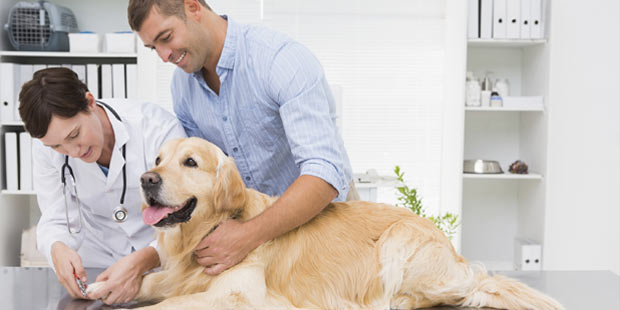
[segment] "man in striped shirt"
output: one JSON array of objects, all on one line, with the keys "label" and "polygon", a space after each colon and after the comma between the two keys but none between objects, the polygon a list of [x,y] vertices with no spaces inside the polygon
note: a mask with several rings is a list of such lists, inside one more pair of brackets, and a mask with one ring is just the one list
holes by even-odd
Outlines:
[{"label": "man in striped shirt", "polygon": [[174,109],[188,135],[201,137],[215,143],[227,154],[233,157],[246,186],[268,194],[281,196],[273,206],[248,222],[229,220],[220,225],[200,243],[195,252],[198,262],[205,267],[205,273],[216,275],[240,262],[249,252],[263,243],[300,226],[314,217],[332,200],[346,200],[350,191],[352,176],[349,159],[335,124],[335,109],[334,100],[320,63],[307,48],[283,34],[264,28],[239,24],[226,16],[219,16],[202,0],[129,0],[128,16],[130,25],[138,34],[146,46],[155,50],[163,61],[177,65],[171,85]]}]

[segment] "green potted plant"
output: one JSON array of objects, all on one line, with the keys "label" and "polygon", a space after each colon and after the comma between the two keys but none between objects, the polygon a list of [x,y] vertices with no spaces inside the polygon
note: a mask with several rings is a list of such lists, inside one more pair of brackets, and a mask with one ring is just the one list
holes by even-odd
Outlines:
[{"label": "green potted plant", "polygon": [[429,219],[441,230],[445,233],[450,240],[456,232],[456,230],[460,224],[458,219],[458,215],[448,212],[434,216],[427,216],[421,201],[415,188],[411,188],[406,185],[404,181],[404,173],[397,164],[394,169],[397,179],[404,186],[397,187],[398,193],[399,193],[397,199],[401,202],[396,205],[399,206],[406,207],[416,214]]}]

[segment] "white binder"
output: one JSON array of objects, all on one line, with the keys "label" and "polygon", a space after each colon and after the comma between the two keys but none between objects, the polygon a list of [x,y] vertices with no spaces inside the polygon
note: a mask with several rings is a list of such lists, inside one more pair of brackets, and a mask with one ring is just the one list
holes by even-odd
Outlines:
[{"label": "white binder", "polygon": [[87,86],[89,90],[93,95],[96,99],[100,99],[101,97],[99,90],[99,65],[97,64],[87,64],[86,66],[86,70]]},{"label": "white binder", "polygon": [[110,64],[102,64],[101,67],[101,84],[100,82],[101,90],[101,98],[112,98],[113,94],[112,89],[112,65]]},{"label": "white binder", "polygon": [[507,12],[506,3],[507,0],[493,0],[493,39],[505,39],[507,30],[506,21],[506,10]]},{"label": "white binder", "polygon": [[30,191],[33,189],[32,182],[33,184],[32,169],[32,140],[30,135],[26,132],[21,132],[19,135],[19,175],[20,185],[19,189],[23,191]]},{"label": "white binder", "polygon": [[520,11],[521,7],[521,0],[506,0],[506,8],[507,6],[506,15],[507,26],[506,37],[509,39],[516,39],[520,38],[521,20],[521,15]]},{"label": "white binder", "polygon": [[543,9],[542,0],[531,0],[531,9],[530,13],[531,23],[531,30],[530,37],[533,39],[541,39],[545,36],[543,34],[542,19],[542,15]]},{"label": "white binder", "polygon": [[19,82],[20,80],[19,73],[20,75],[20,69],[18,64],[8,63],[0,63],[0,102],[1,106],[0,113],[0,118],[2,122],[10,122],[15,120],[15,111],[17,108]]},{"label": "white binder", "polygon": [[137,65],[135,64],[126,64],[126,92],[127,98],[132,99],[136,99],[137,97]]},{"label": "white binder", "polygon": [[125,64],[113,64],[112,67],[113,94],[113,98],[119,98],[123,99],[126,98],[125,85]]},{"label": "white binder", "polygon": [[479,38],[479,0],[469,0],[468,3],[468,38]]},{"label": "white binder", "polygon": [[521,17],[520,38],[523,39],[530,39],[530,27],[531,21],[530,17],[531,11],[531,0],[521,0],[521,10],[520,8]]},{"label": "white binder", "polygon": [[17,83],[17,87],[15,91],[15,99],[16,105],[14,109],[14,113],[13,120],[21,120],[19,113],[19,95],[24,84],[32,79],[33,72],[34,66],[30,64],[18,64],[20,70],[19,77],[19,82]]},{"label": "white binder", "polygon": [[491,39],[493,36],[493,0],[480,0],[480,39]]},{"label": "white binder", "polygon": [[79,64],[75,64],[71,66],[71,69],[77,74],[79,79],[84,83],[86,84],[87,83],[86,76],[86,66],[84,65]]},{"label": "white binder", "polygon": [[20,70],[20,79],[19,86],[20,90],[24,83],[25,83],[31,80],[34,72],[34,65],[30,64],[19,64]]},{"label": "white binder", "polygon": [[14,132],[5,132],[5,152],[6,170],[7,190],[18,190],[18,153],[17,134]]}]

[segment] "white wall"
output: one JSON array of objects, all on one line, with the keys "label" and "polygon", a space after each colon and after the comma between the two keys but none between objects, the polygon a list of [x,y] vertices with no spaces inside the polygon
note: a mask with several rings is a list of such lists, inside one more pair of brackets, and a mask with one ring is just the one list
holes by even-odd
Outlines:
[{"label": "white wall", "polygon": [[593,0],[589,1],[553,1],[551,9],[550,42],[550,84],[547,215],[546,213],[544,268],[555,270],[575,270],[596,269],[611,270],[620,275],[620,86],[620,1]]},{"label": "white wall", "polygon": [[131,31],[127,19],[127,8],[128,0],[107,0],[103,1],[97,0],[48,0],[52,3],[66,7],[72,10],[76,17],[80,31],[91,31],[100,33],[122,31]]}]

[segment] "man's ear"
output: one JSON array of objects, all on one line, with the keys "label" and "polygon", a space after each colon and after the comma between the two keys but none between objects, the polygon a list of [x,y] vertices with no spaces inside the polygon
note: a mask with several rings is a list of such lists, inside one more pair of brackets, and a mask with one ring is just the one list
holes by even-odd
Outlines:
[{"label": "man's ear", "polygon": [[197,0],[184,0],[184,8],[186,17],[188,17],[194,19],[199,18],[196,20],[200,20],[203,7],[200,4]]},{"label": "man's ear", "polygon": [[95,111],[96,104],[96,100],[92,94],[93,93],[87,92],[86,91],[85,97],[88,103],[88,108],[90,112]]},{"label": "man's ear", "polygon": [[223,157],[219,166],[213,191],[213,197],[214,207],[217,212],[220,212],[228,210],[236,210],[243,209],[247,199],[247,195],[245,185],[237,169],[233,159],[229,157]]}]

